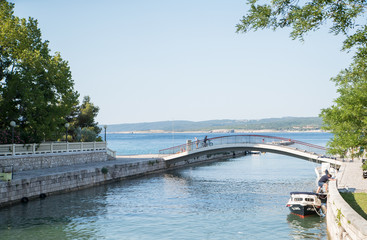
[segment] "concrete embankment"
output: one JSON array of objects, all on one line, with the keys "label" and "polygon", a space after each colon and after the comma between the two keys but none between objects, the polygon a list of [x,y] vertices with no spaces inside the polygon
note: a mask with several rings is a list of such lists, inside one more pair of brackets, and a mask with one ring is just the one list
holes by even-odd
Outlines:
[{"label": "concrete embankment", "polygon": [[[19,163],[15,169],[12,181],[0,181],[0,207],[30,200],[41,197],[45,197],[51,194],[55,194],[68,192],[111,182],[131,177],[136,177],[205,162],[215,161],[230,158],[235,154],[237,157],[246,154],[242,152],[228,152],[206,155],[187,160],[173,164],[168,164],[161,158],[157,155],[121,156],[113,160],[107,160],[107,152],[81,153],[76,154],[70,153],[61,155],[65,162],[61,162],[59,158],[50,158],[40,155],[41,156],[23,157],[22,160],[13,158],[12,160]],[[10,161],[5,157],[0,160],[0,166],[9,165]],[[22,165],[27,166],[22,169]]]},{"label": "concrete embankment", "polygon": [[361,240],[367,240],[367,221],[363,218],[354,210],[350,206],[341,196],[339,191],[362,192],[367,192],[367,179],[362,179],[362,174],[361,163],[352,162],[348,163],[344,163],[341,167],[337,176],[337,181],[332,181],[330,182],[327,206],[327,223],[328,233],[331,239]]}]

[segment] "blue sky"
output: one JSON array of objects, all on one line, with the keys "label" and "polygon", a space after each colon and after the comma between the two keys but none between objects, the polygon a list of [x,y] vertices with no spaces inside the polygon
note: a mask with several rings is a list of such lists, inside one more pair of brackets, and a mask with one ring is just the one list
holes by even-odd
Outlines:
[{"label": "blue sky", "polygon": [[247,6],[245,0],[138,0],[134,1],[114,0],[99,1],[91,0],[65,0],[61,1],[39,0],[12,0],[15,4],[15,16],[38,19],[44,40],[49,40],[52,52],[58,51],[69,63],[75,83],[75,88],[82,96],[89,95],[93,103],[101,108],[97,120],[101,124],[108,124],[173,120],[250,119],[291,116],[301,117],[318,116],[320,109],[331,106],[333,100],[337,97],[336,88],[330,78],[349,65],[352,54],[340,52],[343,38],[329,34],[327,29],[309,33],[304,42],[289,39],[289,30],[270,31],[266,30],[237,35],[235,26],[246,12]]}]

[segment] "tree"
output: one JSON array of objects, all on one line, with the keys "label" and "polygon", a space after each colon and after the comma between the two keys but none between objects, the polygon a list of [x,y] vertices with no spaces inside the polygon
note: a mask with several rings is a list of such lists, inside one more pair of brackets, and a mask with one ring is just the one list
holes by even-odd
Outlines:
[{"label": "tree", "polygon": [[79,106],[76,118],[72,125],[75,130],[74,133],[75,139],[77,139],[79,128],[81,129],[81,140],[84,141],[92,141],[96,140],[96,138],[101,131],[101,128],[99,127],[97,122],[95,122],[95,118],[96,118],[99,112],[99,107],[95,106],[91,101],[90,97],[89,96],[85,96],[81,105]]},{"label": "tree", "polygon": [[250,7],[248,14],[243,17],[240,24],[237,25],[237,32],[247,32],[251,30],[255,30],[269,28],[275,30],[278,28],[292,28],[290,35],[292,39],[297,39],[304,40],[304,35],[311,31],[316,31],[323,25],[328,24],[331,33],[338,34],[342,34],[346,36],[343,46],[343,50],[349,50],[356,47],[356,57],[362,57],[366,55],[367,26],[364,21],[367,6],[367,2],[363,0],[351,0],[347,1],[343,0],[334,1],[326,0],[301,1],[289,0],[274,0],[269,3],[258,4],[259,0],[247,0]]},{"label": "tree", "polygon": [[353,157],[357,157],[363,154],[363,150],[367,148],[367,62],[363,59],[356,59],[356,61],[347,69],[341,72],[337,77],[332,79],[338,87],[339,97],[335,100],[335,104],[329,108],[322,110],[321,115],[323,117],[324,125],[323,129],[332,131],[334,134],[332,141],[329,141],[330,153],[337,154],[344,156],[349,152]]},{"label": "tree", "polygon": [[249,0],[250,9],[247,15],[242,18],[241,23],[237,25],[237,32],[247,32],[251,30],[255,30],[269,28],[274,30],[287,27],[292,28],[290,35],[292,39],[304,40],[304,36],[309,32],[318,30],[323,25],[328,25],[331,33],[336,35],[341,34],[345,36],[343,44],[342,50],[355,50],[355,54],[353,58],[353,62],[350,67],[340,72],[333,80],[338,88],[339,97],[334,101],[334,105],[329,108],[323,109],[320,115],[323,119],[324,123],[323,129],[331,131],[334,135],[333,139],[328,143],[330,153],[344,155],[349,151],[354,156],[359,156],[363,154],[363,150],[367,148],[367,29],[365,12],[367,7],[367,2],[359,0],[351,0],[347,1],[343,0],[334,1],[324,0],[303,1],[281,0],[274,0],[269,3],[258,4],[258,0]]},{"label": "tree", "polygon": [[39,142],[43,140],[54,140],[61,136],[65,131],[64,124],[73,112],[73,108],[78,104],[78,98],[79,94],[74,90],[74,84],[68,63],[62,59],[60,53],[51,56],[47,41],[43,41],[37,20],[30,18],[28,20],[19,18],[13,15],[14,4],[8,2],[4,0],[0,0],[0,108],[1,112],[0,121],[0,129],[7,129],[9,125],[10,121],[16,121],[18,129],[21,133],[23,139],[27,142]]},{"label": "tree", "polygon": [[81,137],[82,135],[81,141],[85,142],[89,142],[96,141],[97,137],[97,133],[95,132],[93,128],[87,127],[86,127],[81,130]]}]

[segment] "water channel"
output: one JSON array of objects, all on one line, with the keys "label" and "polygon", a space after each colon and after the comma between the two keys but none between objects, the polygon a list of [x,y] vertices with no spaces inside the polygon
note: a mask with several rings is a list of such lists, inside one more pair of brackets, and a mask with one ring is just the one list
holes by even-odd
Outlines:
[{"label": "water channel", "polygon": [[[132,179],[61,195],[50,196],[43,200],[37,200],[0,209],[0,239],[305,239],[327,239],[325,219],[316,216],[303,219],[289,214],[289,210],[285,206],[291,191],[309,191],[315,189],[315,177],[314,168],[318,165],[307,161],[286,156],[266,153],[195,166],[145,177]],[[285,132],[286,137],[321,145],[325,144],[330,135],[324,133],[290,134]],[[162,137],[157,135],[161,144],[171,141],[171,136]],[[128,138],[125,136],[110,136],[112,145],[119,141],[113,142],[113,138]],[[153,136],[149,137],[152,145],[157,145]],[[181,137],[186,139],[194,136],[176,136],[176,140]],[[132,140],[135,136],[127,136]],[[136,143],[130,139],[130,144]],[[124,149],[118,149],[122,154]]]}]

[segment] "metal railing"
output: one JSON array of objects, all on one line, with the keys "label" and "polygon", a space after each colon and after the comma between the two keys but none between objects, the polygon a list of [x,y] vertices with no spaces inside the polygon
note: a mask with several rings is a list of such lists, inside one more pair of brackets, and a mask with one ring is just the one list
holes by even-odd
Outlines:
[{"label": "metal railing", "polygon": [[13,156],[18,155],[39,154],[54,153],[73,152],[92,151],[107,150],[106,142],[51,142],[53,143],[29,144],[8,144],[0,145],[0,156]]},{"label": "metal railing", "polygon": [[212,146],[216,146],[228,144],[265,144],[278,145],[316,154],[320,156],[326,156],[326,148],[321,146],[316,145],[295,140],[286,138],[272,136],[256,135],[231,135],[229,136],[225,136],[210,138],[204,143],[204,140],[190,141],[189,139],[186,144],[176,146],[160,150],[159,153],[161,155],[170,155],[185,152],[189,152],[208,147]]}]

